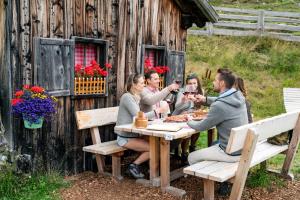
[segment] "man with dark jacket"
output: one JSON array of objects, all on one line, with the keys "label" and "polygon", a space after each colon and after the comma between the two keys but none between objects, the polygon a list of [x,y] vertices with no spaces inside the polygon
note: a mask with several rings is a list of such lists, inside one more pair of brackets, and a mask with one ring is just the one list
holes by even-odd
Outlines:
[{"label": "man with dark jacket", "polygon": [[218,132],[219,138],[219,144],[214,145],[208,148],[199,150],[194,152],[190,153],[188,158],[189,164],[193,164],[205,160],[211,160],[229,162],[237,162],[240,157],[240,152],[235,152],[230,155],[225,152],[230,134],[231,129],[248,123],[247,111],[245,101],[245,99],[241,93],[241,92],[233,88],[235,81],[235,77],[232,72],[227,69],[218,69],[217,74],[213,83],[214,85],[214,90],[219,93],[219,97],[205,97],[201,95],[196,96],[199,101],[206,104],[210,106],[210,109],[206,119],[200,121],[189,121],[188,124],[190,127],[198,131],[202,131],[207,130],[215,126]]}]

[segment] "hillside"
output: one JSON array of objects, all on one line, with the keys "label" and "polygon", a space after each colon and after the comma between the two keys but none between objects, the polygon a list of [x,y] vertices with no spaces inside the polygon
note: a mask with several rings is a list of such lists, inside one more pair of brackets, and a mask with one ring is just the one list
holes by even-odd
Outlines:
[{"label": "hillside", "polygon": [[211,0],[210,3],[215,6],[227,7],[242,8],[246,9],[246,8],[270,10],[275,11],[283,11],[300,12],[300,0]]},{"label": "hillside", "polygon": [[265,118],[263,117],[272,116],[284,112],[282,92],[282,87],[300,87],[300,43],[286,42],[274,39],[251,37],[231,37],[217,36],[209,37],[189,36],[187,48],[187,67],[186,72],[196,72],[200,77],[204,75],[206,69],[210,68],[214,74],[217,68],[226,66],[234,71],[238,75],[245,79],[246,86],[249,93],[249,99],[252,104],[252,109],[255,119]]}]

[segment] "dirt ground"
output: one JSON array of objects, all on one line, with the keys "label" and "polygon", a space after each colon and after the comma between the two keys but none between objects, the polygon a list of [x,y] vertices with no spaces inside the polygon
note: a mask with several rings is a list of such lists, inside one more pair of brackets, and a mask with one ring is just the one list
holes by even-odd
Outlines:
[{"label": "dirt ground", "polygon": [[[160,188],[152,187],[147,187],[136,183],[135,180],[129,177],[125,177],[123,181],[119,182],[110,177],[91,172],[87,172],[69,177],[65,178],[72,182],[72,187],[61,190],[60,192],[62,199],[67,200],[141,200],[147,199],[156,200],[173,200],[178,199],[169,194],[160,192]],[[300,181],[293,181],[295,182],[286,181],[283,187],[271,186],[268,188],[251,188],[245,187],[242,198],[244,200],[283,200],[287,199],[292,200],[300,200]],[[171,185],[185,190],[187,194],[184,200],[198,200],[203,198],[203,185],[201,180],[202,179],[190,176],[183,177],[171,183]],[[216,196],[216,199],[221,200],[229,199],[225,197]],[[219,187],[217,183],[216,188]]]}]

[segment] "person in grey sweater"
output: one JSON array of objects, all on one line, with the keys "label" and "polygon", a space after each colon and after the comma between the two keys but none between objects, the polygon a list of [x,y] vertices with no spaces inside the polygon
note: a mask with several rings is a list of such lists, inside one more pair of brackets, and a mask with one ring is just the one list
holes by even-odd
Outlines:
[{"label": "person in grey sweater", "polygon": [[[140,98],[140,94],[143,90],[144,86],[144,77],[139,74],[133,74],[128,77],[126,85],[126,93],[123,94],[120,100],[119,108],[116,125],[129,124],[133,122],[133,117],[135,117],[140,110],[139,104]],[[135,161],[129,165],[129,171],[133,177],[138,178],[142,178],[145,176],[140,172],[139,165],[149,159],[149,142],[141,138],[139,134],[120,131],[116,131],[117,136],[117,145],[136,151],[141,152],[141,153]],[[151,118],[160,113],[168,109],[167,107],[161,107],[154,110],[148,111],[150,112],[145,113],[146,117]]]},{"label": "person in grey sweater", "polygon": [[[141,94],[141,99],[140,103],[141,111],[146,112],[153,110],[153,105],[157,108],[161,107],[160,106],[160,101],[167,97],[170,93],[171,91],[179,89],[179,85],[175,83],[172,84],[159,91],[159,76],[157,72],[153,70],[151,70],[145,74],[145,78],[147,82],[147,85],[143,90]],[[157,119],[160,116],[156,116]]]},{"label": "person in grey sweater", "polygon": [[232,72],[227,69],[219,69],[213,83],[215,92],[219,92],[219,97],[205,97],[201,95],[196,96],[199,102],[205,103],[210,106],[210,109],[206,119],[199,122],[197,121],[189,121],[188,124],[190,127],[198,131],[202,131],[207,130],[215,126],[218,132],[219,136],[219,144],[214,145],[208,148],[195,151],[189,154],[188,160],[191,165],[204,160],[211,160],[227,162],[237,162],[240,157],[240,151],[229,155],[225,152],[230,134],[231,129],[248,123],[247,111],[245,101],[245,99],[240,91],[235,90],[237,89],[232,88],[235,82],[235,77]]}]

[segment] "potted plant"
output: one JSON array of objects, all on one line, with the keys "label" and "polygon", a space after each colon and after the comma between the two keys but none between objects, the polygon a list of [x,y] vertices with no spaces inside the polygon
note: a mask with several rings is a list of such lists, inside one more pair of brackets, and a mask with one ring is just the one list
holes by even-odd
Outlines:
[{"label": "potted plant", "polygon": [[38,86],[34,86],[24,85],[22,90],[16,91],[12,100],[11,105],[12,103],[12,112],[18,117],[22,117],[24,121],[25,128],[34,129],[41,128],[44,120],[49,120],[56,111],[57,99],[46,92],[44,88]]}]

